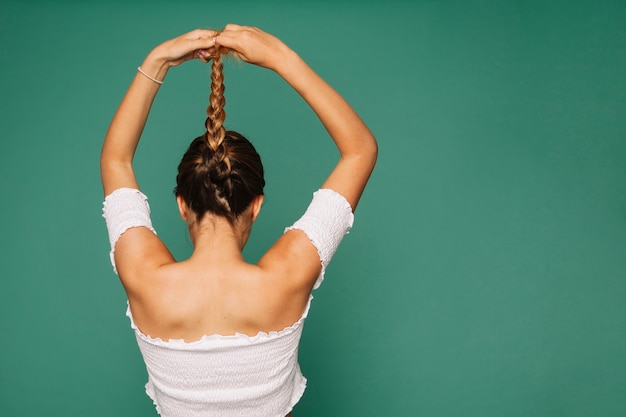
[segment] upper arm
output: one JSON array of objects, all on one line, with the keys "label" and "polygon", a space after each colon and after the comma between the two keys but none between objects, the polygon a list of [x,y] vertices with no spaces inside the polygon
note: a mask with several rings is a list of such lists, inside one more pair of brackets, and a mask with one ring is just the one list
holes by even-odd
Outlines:
[{"label": "upper arm", "polygon": [[105,199],[103,207],[103,215],[106,221],[111,249],[111,259],[114,269],[120,276],[123,282],[127,281],[133,277],[138,276],[140,271],[147,271],[174,260],[169,251],[157,236],[152,225],[150,214],[150,208],[146,196],[137,189],[129,188],[120,188],[108,195]]},{"label": "upper arm", "polygon": [[301,290],[307,293],[311,291],[316,278],[321,274],[322,266],[317,250],[308,238],[302,231],[292,230],[283,234],[258,262],[259,267],[268,272],[268,275],[280,280],[282,284],[297,290]]},{"label": "upper arm", "polygon": [[139,189],[132,165],[132,161],[122,161],[106,158],[106,148],[104,146],[100,161],[100,171],[104,194],[106,196],[110,194],[114,191],[121,188],[128,188]]},{"label": "upper arm", "polygon": [[260,266],[269,265],[273,268],[279,268],[293,283],[309,290],[318,286],[323,278],[325,269],[331,260],[343,238],[351,229],[354,218],[351,205],[344,196],[331,189],[321,189],[314,193],[312,200],[303,216],[294,223],[261,260]]},{"label": "upper arm", "polygon": [[145,227],[133,227],[124,232],[117,242],[114,249],[114,259],[118,274],[122,282],[127,290],[132,290],[142,276],[152,275],[159,267],[176,261],[167,248],[154,232]]},{"label": "upper arm", "polygon": [[327,189],[331,189],[344,196],[354,211],[360,199],[374,167],[377,156],[377,147],[375,146],[371,152],[357,155],[342,156],[339,161],[325,181],[321,188]]}]

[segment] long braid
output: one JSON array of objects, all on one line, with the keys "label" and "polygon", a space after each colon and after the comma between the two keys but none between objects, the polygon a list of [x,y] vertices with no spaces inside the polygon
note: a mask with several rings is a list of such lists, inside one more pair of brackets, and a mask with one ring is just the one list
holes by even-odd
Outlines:
[{"label": "long braid", "polygon": [[225,90],[222,58],[222,54],[228,51],[221,48],[216,51],[212,59],[211,88],[211,92],[209,96],[209,104],[206,110],[207,116],[205,124],[207,130],[206,134],[206,138],[212,154],[209,160],[206,161],[208,165],[212,167],[208,181],[214,183],[206,185],[210,187],[216,187],[216,197],[220,204],[226,211],[230,213],[231,209],[230,201],[232,197],[231,164],[229,149],[225,141],[226,131],[224,124],[226,113],[224,109],[225,105]]},{"label": "long braid", "polygon": [[225,102],[224,90],[225,92],[223,69],[222,57],[219,53],[214,57],[212,62],[211,85],[211,92],[209,98],[209,104],[206,110],[207,116],[206,122],[207,138],[212,149],[217,152],[218,148],[222,145],[225,135],[225,129],[223,125],[226,117],[224,108]]}]

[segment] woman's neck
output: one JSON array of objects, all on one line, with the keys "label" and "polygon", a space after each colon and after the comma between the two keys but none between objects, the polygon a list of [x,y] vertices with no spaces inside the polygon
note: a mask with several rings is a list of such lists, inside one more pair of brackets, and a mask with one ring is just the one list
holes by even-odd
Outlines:
[{"label": "woman's neck", "polygon": [[189,226],[190,237],[194,246],[194,252],[191,258],[214,259],[218,259],[223,261],[227,259],[243,259],[241,253],[249,235],[251,224],[247,226],[240,221],[238,221],[232,224],[224,217],[207,214],[199,223],[194,223]]}]

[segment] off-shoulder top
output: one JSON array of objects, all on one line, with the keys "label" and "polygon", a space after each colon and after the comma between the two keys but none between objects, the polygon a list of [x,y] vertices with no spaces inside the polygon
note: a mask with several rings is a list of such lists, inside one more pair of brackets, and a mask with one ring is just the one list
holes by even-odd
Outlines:
[{"label": "off-shoulder top", "polygon": [[[298,347],[305,319],[310,308],[311,296],[301,318],[292,325],[282,330],[250,336],[242,334],[228,335],[207,335],[194,342],[153,338],[145,334],[135,325],[130,308],[126,311],[148,372],[146,392],[153,401],[159,414],[164,417],[284,417],[300,399],[306,387],[306,378],[302,375],[298,362]],[[304,215],[284,232],[296,229],[304,232],[318,251],[323,268],[313,288],[318,288],[324,278],[325,270],[343,237],[353,225],[352,209],[344,197],[331,189],[321,189],[314,193],[313,198]],[[111,247],[110,258],[115,271],[114,251],[116,242],[125,231],[133,227],[146,227],[155,233],[150,218],[150,208],[146,196],[137,189],[122,188],[115,191],[105,198],[103,212],[107,225]]]}]

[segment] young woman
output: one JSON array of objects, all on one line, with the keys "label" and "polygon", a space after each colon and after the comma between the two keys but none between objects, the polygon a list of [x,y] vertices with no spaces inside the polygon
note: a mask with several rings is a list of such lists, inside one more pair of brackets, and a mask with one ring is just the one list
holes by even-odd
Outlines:
[{"label": "young woman", "polygon": [[[297,351],[304,320],[308,312],[312,290],[321,283],[325,269],[342,238],[352,225],[354,211],[377,158],[377,145],[373,135],[347,102],[312,70],[297,54],[275,37],[256,28],[230,25],[222,31],[196,30],[163,43],[148,54],[114,116],[104,142],[101,157],[101,173],[105,197],[104,212],[111,244],[111,260],[128,296],[128,314],[148,371],[146,390],[163,417],[229,416],[282,417],[289,414],[304,392],[306,380],[298,367]],[[286,230],[255,265],[246,262],[241,253],[262,205],[264,180],[260,158],[247,138],[224,129],[224,106],[221,54],[231,52],[244,61],[273,70],[301,95],[320,119],[341,153],[338,163],[317,192],[302,218]],[[146,196],[140,192],[132,167],[132,160],[153,101],[169,69],[191,59],[213,60],[212,88],[205,133],[193,141],[178,168],[176,196],[181,217],[187,222],[194,250],[189,259],[177,262],[153,230]]]}]

